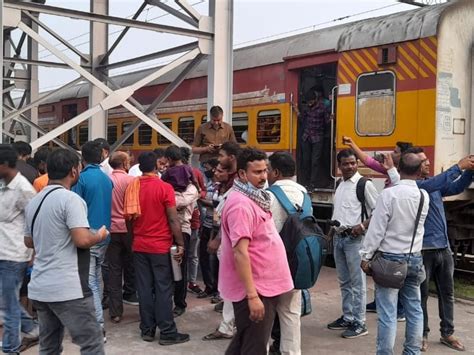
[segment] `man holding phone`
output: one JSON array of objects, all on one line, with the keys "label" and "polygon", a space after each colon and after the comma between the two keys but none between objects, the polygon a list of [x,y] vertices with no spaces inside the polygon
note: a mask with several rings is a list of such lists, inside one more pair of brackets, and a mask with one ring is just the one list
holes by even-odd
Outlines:
[{"label": "man holding phone", "polygon": [[219,106],[213,106],[210,110],[210,119],[208,122],[204,123],[197,129],[192,147],[192,153],[201,155],[199,159],[201,164],[213,158],[218,158],[219,151],[223,143],[228,141],[237,142],[235,136],[232,126],[224,122],[223,121],[223,109]]}]

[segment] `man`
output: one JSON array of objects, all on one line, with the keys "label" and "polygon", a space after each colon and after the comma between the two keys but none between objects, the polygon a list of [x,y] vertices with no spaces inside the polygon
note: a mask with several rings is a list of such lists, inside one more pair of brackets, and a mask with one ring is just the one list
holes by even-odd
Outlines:
[{"label": "man", "polygon": [[227,185],[227,189],[230,189],[232,186],[237,174],[237,158],[241,150],[241,149],[238,143],[233,142],[226,142],[220,147],[218,158],[219,164],[228,171],[229,175],[229,179]]},{"label": "man", "polygon": [[45,146],[38,149],[34,156],[34,162],[37,169],[40,175],[40,176],[33,181],[33,186],[37,192],[40,192],[43,188],[47,186],[49,181],[47,173],[47,159],[50,153],[50,148]]},{"label": "man", "polygon": [[453,278],[454,270],[454,264],[447,231],[447,225],[443,201],[443,197],[459,194],[471,184],[473,178],[474,156],[469,156],[461,159],[458,163],[439,175],[429,178],[430,170],[430,163],[422,149],[408,150],[416,153],[422,161],[421,180],[417,180],[418,187],[425,190],[429,193],[429,210],[426,218],[422,252],[426,278],[421,287],[421,300],[424,321],[422,351],[426,351],[428,347],[428,337],[429,331],[427,302],[429,294],[429,282],[434,279],[438,295],[439,316],[441,320],[440,327],[441,336],[440,342],[457,351],[465,351],[464,345],[454,335],[454,282]]},{"label": "man", "polygon": [[157,176],[156,155],[152,152],[145,152],[140,155],[138,159],[143,176],[137,178],[128,186],[125,197],[124,214],[129,221],[127,226],[133,234],[133,240],[132,249],[134,253],[136,284],[140,302],[139,308],[141,336],[144,341],[154,341],[157,325],[160,330],[160,337],[159,344],[164,345],[171,345],[189,341],[189,335],[178,333],[173,317],[172,306],[173,283],[170,256],[170,248],[174,242],[178,247],[178,258],[182,258],[184,254],[184,241],[178,216],[174,191],[171,185],[164,182]]},{"label": "man", "polygon": [[[367,335],[368,331],[365,324],[366,286],[366,278],[359,266],[361,261],[359,251],[369,222],[369,218],[362,220],[362,214],[363,207],[357,196],[357,188],[359,181],[362,177],[358,171],[358,162],[354,152],[350,149],[342,149],[337,156],[338,166],[342,175],[342,180],[336,190],[334,198],[334,211],[331,219],[340,221],[340,227],[337,227],[334,239],[334,258],[341,291],[343,316],[326,326],[333,330],[344,330],[341,336],[345,338],[354,338]],[[365,207],[369,215],[374,208],[378,194],[376,189],[371,181],[367,181],[364,189]]]},{"label": "man", "polygon": [[192,148],[192,153],[200,155],[199,160],[202,163],[212,158],[217,158],[220,148],[223,143],[229,141],[237,143],[232,126],[224,122],[223,121],[223,109],[219,106],[213,106],[210,110],[210,121],[203,124],[196,130],[195,136]]},{"label": "man", "polygon": [[[100,164],[102,157],[102,146],[100,142],[92,141],[88,141],[82,147],[82,156],[85,167],[81,173],[78,182],[71,190],[84,199],[87,205],[88,219],[90,227],[93,231],[97,230],[104,225],[110,230],[111,218],[111,208],[112,190],[113,186],[109,177],[101,171]],[[111,238],[107,238],[106,240],[93,246],[90,250],[90,255],[89,286],[93,293],[97,321],[103,329],[105,340],[105,333],[103,312],[102,305],[102,265],[104,262],[106,250]]]},{"label": "man", "polygon": [[105,240],[108,232],[103,225],[95,234],[89,230],[86,203],[76,194],[68,190],[79,180],[80,162],[76,155],[65,149],[57,149],[47,158],[49,185],[30,202],[26,209],[26,228],[25,245],[35,249],[35,262],[29,286],[29,296],[33,301],[38,313],[40,332],[40,354],[60,354],[62,350],[62,343],[65,327],[68,331],[73,342],[79,346],[82,354],[104,354],[102,333],[95,317],[95,310],[91,291],[88,286],[89,248]]},{"label": "man", "polygon": [[16,165],[16,167],[21,174],[33,185],[34,180],[38,177],[38,173],[34,167],[27,163],[28,159],[30,159],[32,151],[31,145],[25,142],[21,141],[17,141],[12,144],[13,149],[17,152],[18,159]]},{"label": "man", "polygon": [[[272,334],[274,341],[272,347],[275,354],[290,355],[297,355],[301,354],[301,334],[300,325],[301,303],[301,290],[293,290],[280,296],[277,307],[277,316],[273,327]],[[304,195],[308,193],[303,186],[295,182],[294,178],[296,173],[296,164],[292,156],[286,152],[276,152],[269,157],[268,176],[269,184],[280,187],[293,205],[303,206]],[[271,212],[277,231],[280,232],[288,217],[287,213],[283,207],[278,201],[271,191]]]},{"label": "man", "polygon": [[[123,207],[126,188],[135,179],[127,174],[130,164],[130,158],[126,152],[119,151],[112,154],[109,162],[113,170],[110,177],[113,183],[112,198],[111,223],[110,231],[111,233],[111,241],[107,249],[106,258],[108,262],[109,272],[108,284],[109,294],[109,312],[111,320],[115,323],[120,323],[123,313],[123,302],[129,304],[138,305],[138,300],[136,294],[132,248],[132,235],[128,233],[123,213]],[[122,279],[123,281],[123,297],[122,294]]]},{"label": "man", "polygon": [[[157,157],[157,173],[161,178],[161,176],[166,170],[168,166],[168,161],[166,157],[165,156],[165,149],[159,148],[158,148],[153,150],[153,151]],[[136,164],[130,167],[128,174],[134,177],[140,176],[143,174],[142,173],[139,168],[139,164]]]},{"label": "man", "polygon": [[252,148],[247,148],[242,150],[238,158],[238,178],[234,183],[233,190],[227,198],[222,214],[222,250],[219,274],[219,289],[223,298],[233,302],[235,321],[237,331],[225,354],[266,354],[268,342],[279,296],[293,289],[293,284],[283,243],[276,229],[271,216],[269,194],[264,188],[267,178],[267,158],[265,152]]},{"label": "man", "polygon": [[[419,189],[415,183],[420,173],[422,161],[416,154],[407,153],[401,156],[399,167],[401,181],[398,184],[382,192],[372,216],[370,225],[360,253],[362,257],[361,266],[365,273],[370,273],[369,261],[373,258],[375,251],[380,252],[382,257],[388,260],[406,262],[408,267],[406,278],[401,289],[387,288],[376,284],[376,296],[378,319],[377,346],[377,354],[392,354],[396,336],[397,322],[397,301],[399,297],[405,309],[406,321],[406,328],[403,354],[419,354],[422,342],[423,320],[419,287],[424,279],[425,275],[421,253],[424,230],[424,225],[429,205],[429,197],[426,191]],[[420,215],[419,220],[416,226],[418,212]],[[421,197],[423,193],[424,199],[423,206]]]},{"label": "man", "polygon": [[109,163],[110,147],[110,146],[106,139],[102,138],[96,138],[93,142],[99,143],[101,148],[101,159],[100,168],[109,178],[113,170]]},{"label": "man", "polygon": [[314,88],[310,93],[308,99],[308,108],[301,115],[301,119],[303,123],[303,130],[301,147],[302,163],[302,182],[311,191],[318,186],[318,182],[322,176],[322,162],[324,142],[324,136],[325,128],[329,121],[330,117],[330,108],[324,103],[323,88]]},{"label": "man", "polygon": [[0,211],[0,308],[4,313],[3,335],[2,350],[6,353],[19,354],[21,343],[21,332],[27,333],[28,338],[38,337],[38,330],[36,325],[21,305],[19,291],[24,279],[27,267],[32,257],[32,250],[26,247],[23,242],[25,223],[25,207],[35,194],[35,190],[28,181],[16,168],[17,154],[11,145],[1,144],[0,149],[0,200],[2,204]]}]

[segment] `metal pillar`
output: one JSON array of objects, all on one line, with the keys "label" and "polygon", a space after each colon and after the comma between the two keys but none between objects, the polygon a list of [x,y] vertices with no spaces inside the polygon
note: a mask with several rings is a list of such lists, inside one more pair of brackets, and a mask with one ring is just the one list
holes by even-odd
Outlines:
[{"label": "metal pillar", "polygon": [[224,113],[224,121],[230,124],[232,123],[232,103],[233,81],[233,52],[232,48],[233,44],[233,0],[210,0],[209,7],[209,13],[213,23],[214,40],[211,46],[212,55],[208,59],[208,112],[212,106],[217,105],[222,106]]},{"label": "metal pillar", "polygon": [[[92,21],[90,25],[90,63],[92,67],[92,73],[97,77],[96,71],[108,49],[108,24]],[[102,110],[92,116],[89,120],[89,139],[102,138],[107,138],[107,110]],[[105,99],[106,93],[95,85],[92,82],[89,88],[89,108],[94,107]],[[90,0],[90,12],[95,14],[108,15],[109,7],[109,0]]]},{"label": "metal pillar", "polygon": [[[39,97],[39,89],[38,66],[34,65],[29,64],[28,67],[28,76],[30,80],[28,91],[26,104],[36,101]],[[38,46],[37,42],[28,37],[28,44],[27,48],[28,52],[28,60],[38,60]],[[33,106],[30,111],[30,121],[36,125],[38,124],[38,106]],[[30,141],[35,141],[38,137],[38,131],[33,125],[30,129]],[[31,27],[33,31],[38,32],[38,25],[31,20]],[[32,16],[39,16],[33,13]]]}]

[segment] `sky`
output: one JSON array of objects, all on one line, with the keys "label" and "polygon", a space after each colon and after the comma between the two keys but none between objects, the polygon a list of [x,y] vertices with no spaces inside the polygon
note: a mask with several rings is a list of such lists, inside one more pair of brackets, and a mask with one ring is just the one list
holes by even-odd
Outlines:
[{"label": "sky", "polygon": [[[237,48],[313,30],[391,13],[413,9],[414,6],[400,3],[395,0],[234,0],[234,48]],[[110,63],[146,54],[196,40],[192,38],[135,29],[131,29],[111,56]],[[42,14],[40,19],[73,44],[84,53],[89,53],[88,33],[89,22]],[[73,70],[50,68],[40,68],[39,74],[40,92],[49,90],[62,85],[78,76]],[[153,6],[149,5],[139,18],[140,20],[183,27],[190,26]],[[141,4],[142,0],[109,0],[110,14],[116,16],[131,17]],[[88,11],[89,0],[47,0],[48,5]],[[111,75],[153,67],[165,63],[162,59],[115,70]],[[208,0],[187,0],[202,15],[208,15]],[[40,46],[39,59],[49,61],[59,61],[48,51]],[[109,26],[109,44],[113,43],[122,27]],[[49,41],[61,49],[65,48],[55,39],[41,31]],[[78,56],[66,49],[64,53],[78,61]],[[178,6],[171,0],[166,0],[167,4],[176,8]],[[19,30],[13,36],[19,38]]]}]

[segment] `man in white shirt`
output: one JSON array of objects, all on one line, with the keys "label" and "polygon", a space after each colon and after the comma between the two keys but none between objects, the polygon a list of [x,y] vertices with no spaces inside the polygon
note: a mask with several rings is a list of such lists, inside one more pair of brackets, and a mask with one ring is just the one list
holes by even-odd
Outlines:
[{"label": "man in white shirt", "polygon": [[[404,354],[419,354],[422,345],[423,323],[423,314],[421,306],[420,286],[425,278],[425,274],[421,252],[424,232],[424,224],[429,206],[429,197],[427,193],[417,187],[416,181],[421,171],[422,159],[415,154],[407,153],[401,157],[399,167],[401,181],[396,185],[382,192],[373,214],[369,228],[360,253],[362,258],[361,266],[365,273],[370,273],[369,262],[377,251],[381,252],[384,259],[408,262],[408,272],[402,289],[387,288],[376,285],[376,296],[378,319],[377,348],[377,354],[392,354],[395,341],[397,324],[397,301],[399,297],[405,309],[406,319],[406,338],[404,344]],[[421,194],[425,195],[418,225],[414,226],[421,201]]]},{"label": "man in white shirt", "polygon": [[27,333],[27,337],[33,337],[38,338],[38,328],[20,304],[19,290],[25,276],[27,267],[32,257],[32,249],[25,246],[23,242],[25,223],[25,214],[24,210],[29,201],[33,198],[36,192],[30,183],[16,168],[17,154],[11,145],[1,144],[0,149],[0,199],[1,203],[0,216],[0,310],[4,312],[3,336],[2,349],[4,353],[19,354],[21,343],[21,336],[20,332]]},{"label": "man in white shirt", "polygon": [[[270,349],[271,353],[279,353],[283,355],[301,355],[301,332],[300,328],[301,304],[301,290],[294,289],[284,294],[279,296],[277,307],[277,314],[272,331],[272,336],[274,343]],[[268,174],[268,181],[271,186],[275,185],[281,188],[292,204],[302,206],[305,194],[307,194],[307,190],[301,185],[294,181],[296,169],[296,164],[292,156],[286,152],[276,152],[269,157]],[[288,218],[288,214],[270,189],[271,204],[270,208],[277,231],[280,232]]]},{"label": "man in white shirt", "polygon": [[102,138],[98,138],[93,141],[100,144],[102,152],[101,154],[102,160],[100,164],[100,168],[106,175],[110,177],[114,169],[110,166],[109,161],[110,150],[110,146],[106,139]]},{"label": "man in white shirt", "polygon": [[[341,292],[343,316],[327,325],[330,330],[344,330],[341,337],[348,338],[354,338],[369,334],[365,324],[366,286],[366,277],[360,268],[361,258],[359,252],[369,220],[368,218],[375,205],[378,193],[372,182],[367,180],[364,188],[363,199],[357,196],[357,187],[362,177],[358,171],[358,162],[353,149],[342,149],[337,156],[338,166],[342,174],[342,179],[336,190],[334,198],[334,210],[332,219],[339,221],[340,225],[336,230],[334,238],[334,256]],[[365,211],[368,217],[363,220]],[[361,200],[365,202],[363,207]]]}]

